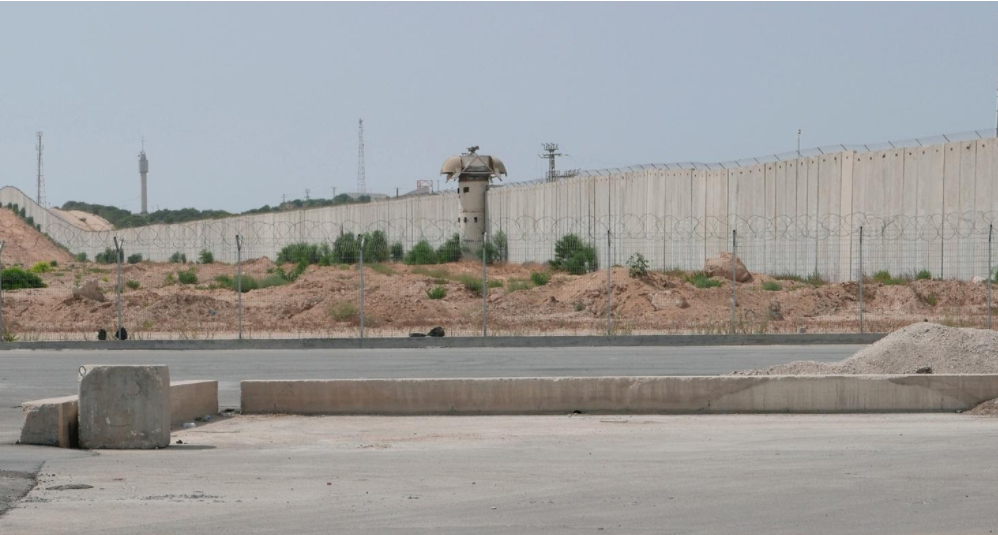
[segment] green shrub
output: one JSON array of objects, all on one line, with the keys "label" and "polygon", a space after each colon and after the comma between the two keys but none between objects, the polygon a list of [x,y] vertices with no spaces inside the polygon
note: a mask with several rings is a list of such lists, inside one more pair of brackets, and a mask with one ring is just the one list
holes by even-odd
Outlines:
[{"label": "green shrub", "polygon": [[198,280],[196,268],[193,266],[186,270],[181,270],[177,272],[177,279],[181,284],[188,285],[194,285],[198,283]]},{"label": "green shrub", "polygon": [[36,288],[42,288],[46,287],[42,280],[37,274],[15,267],[2,269],[2,289],[7,290],[27,289]]},{"label": "green shrub", "polygon": [[[223,274],[215,276],[213,280],[221,285],[226,286],[232,286],[234,281],[233,277]],[[243,276],[244,280],[245,280],[246,276]]]},{"label": "green shrub", "polygon": [[469,275],[463,275],[459,277],[459,282],[475,296],[480,297],[482,294],[482,282],[481,278]]},{"label": "green shrub", "polygon": [[938,297],[934,294],[930,294],[923,297],[922,300],[925,303],[930,306],[936,306],[938,303]]},{"label": "green shrub", "polygon": [[387,261],[389,258],[389,248],[386,236],[381,230],[376,230],[364,236],[363,247],[364,259],[365,263],[369,262],[374,263]]},{"label": "green shrub", "polygon": [[258,282],[257,287],[260,289],[265,289],[265,288],[281,286],[289,283],[289,281],[283,277],[277,274],[273,274],[266,277]]},{"label": "green shrub", "polygon": [[512,278],[507,280],[506,285],[506,292],[509,293],[517,292],[518,291],[531,289],[533,286],[530,281],[521,279],[516,279]]},{"label": "green shrub", "polygon": [[138,253],[134,253],[136,254],[129,255],[126,261],[130,264],[137,264],[141,262],[142,262],[143,258],[142,254]]},{"label": "green shrub", "polygon": [[396,242],[391,244],[390,249],[390,257],[393,262],[402,262],[405,256],[403,246],[400,242]]},{"label": "green shrub", "polygon": [[201,250],[199,254],[199,262],[202,264],[211,264],[214,262],[214,258],[213,253],[207,250]]},{"label": "green shrub", "polygon": [[88,257],[86,253],[85,252],[81,252],[76,254],[74,258],[76,262],[86,262],[88,261]]},{"label": "green shrub", "polygon": [[497,250],[493,243],[487,242],[484,247],[484,251],[480,248],[473,252],[473,257],[481,261],[484,257],[485,262],[490,265],[501,261]]},{"label": "green shrub", "polygon": [[[389,276],[394,275],[394,271],[390,265],[379,263],[373,263],[371,264],[365,264],[372,270],[383,275]],[[365,260],[366,262],[366,255]]]},{"label": "green shrub", "polygon": [[924,269],[916,273],[915,280],[932,280],[932,275],[930,271]]},{"label": "green shrub", "polygon": [[341,264],[354,264],[358,262],[360,253],[360,244],[356,237],[353,233],[342,233],[335,241],[333,246],[331,259],[332,263]]},{"label": "green shrub", "polygon": [[776,274],[772,275],[772,278],[779,280],[799,282],[804,284],[805,279],[797,274],[789,273],[785,273],[781,274]]},{"label": "green shrub", "polygon": [[186,254],[178,251],[170,255],[169,262],[172,263],[186,264],[187,262]]},{"label": "green shrub", "polygon": [[530,279],[533,284],[537,286],[543,286],[547,284],[551,278],[551,274],[546,272],[531,272]]},{"label": "green shrub", "polygon": [[908,281],[902,278],[895,278],[886,270],[879,270],[872,277],[872,281],[890,286],[891,285],[902,285],[907,283]]},{"label": "green shrub", "polygon": [[102,264],[112,264],[116,263],[115,254],[115,250],[107,247],[104,251],[95,255],[95,262]]},{"label": "green shrub", "polygon": [[585,244],[576,234],[568,234],[555,243],[555,258],[550,261],[552,268],[568,272],[572,274],[582,274],[598,270],[597,254],[594,248]]},{"label": "green shrub", "polygon": [[437,261],[440,263],[456,262],[461,260],[463,253],[459,234],[454,233],[437,251]]},{"label": "green shrub", "polygon": [[780,284],[775,281],[769,280],[770,281],[765,281],[762,285],[763,290],[768,291],[780,291],[782,288]]},{"label": "green shrub", "polygon": [[437,253],[427,241],[421,240],[405,255],[404,262],[409,265],[428,265],[437,263]]},{"label": "green shrub", "polygon": [[52,268],[50,264],[45,262],[37,262],[29,269],[33,273],[40,274],[49,272]]},{"label": "green shrub", "polygon": [[815,272],[807,276],[803,281],[805,283],[811,286],[816,287],[822,286],[828,283],[819,273]]},{"label": "green shrub", "polygon": [[240,286],[238,278],[234,278],[228,275],[219,275],[213,279],[222,286],[232,290],[233,291],[239,291],[241,288],[242,294],[258,288],[260,284],[253,277],[245,275],[242,276],[242,281]]},{"label": "green shrub", "polygon": [[333,305],[330,309],[330,315],[335,321],[340,322],[351,321],[358,318],[358,310],[356,305],[353,302],[346,301]]},{"label": "green shrub", "polygon": [[626,263],[628,270],[629,276],[633,278],[640,278],[648,276],[648,262],[641,253],[633,253]]},{"label": "green shrub", "polygon": [[127,281],[126,282],[126,286],[132,290],[136,290],[140,288],[140,284],[139,281],[133,280],[129,280]]},{"label": "green shrub", "polygon": [[320,258],[320,251],[317,245],[300,242],[287,245],[280,250],[277,256],[276,263],[279,264],[291,263],[296,265],[302,262],[309,264],[315,264],[319,262]]},{"label": "green shrub", "polygon": [[177,283],[177,280],[175,275],[172,271],[165,276],[164,283],[166,285],[173,285]]},{"label": "green shrub", "polygon": [[501,230],[494,234],[492,241],[492,244],[495,250],[495,261],[502,263],[508,262],[509,254],[507,234]]},{"label": "green shrub", "polygon": [[704,271],[698,271],[687,275],[684,280],[699,289],[703,289],[722,286],[722,281],[712,278],[710,274]]},{"label": "green shrub", "polygon": [[58,265],[59,265],[57,260],[51,260],[48,264],[52,267],[58,267]]},{"label": "green shrub", "polygon": [[447,292],[445,287],[441,286],[436,286],[426,292],[428,297],[432,300],[436,300],[443,299],[446,295]]}]

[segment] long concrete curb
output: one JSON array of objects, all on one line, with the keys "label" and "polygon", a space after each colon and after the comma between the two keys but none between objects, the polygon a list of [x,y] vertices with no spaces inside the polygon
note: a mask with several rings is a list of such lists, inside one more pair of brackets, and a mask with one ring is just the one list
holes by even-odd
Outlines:
[{"label": "long concrete curb", "polygon": [[282,413],[310,415],[335,414],[371,414],[394,415],[431,414],[562,414],[576,411],[602,413],[809,413],[951,411],[968,409],[986,400],[998,398],[998,375],[859,375],[855,376],[767,376],[538,378],[245,381],[241,385],[241,407],[244,414]]},{"label": "long concrete curb", "polygon": [[873,343],[884,337],[885,333],[832,333],[826,334],[695,335],[581,336],[454,337],[432,338],[368,338],[232,340],[159,340],[95,341],[56,341],[0,343],[0,350],[236,350],[242,349],[255,350],[350,349],[364,348],[381,349],[426,348],[542,348],[565,347],[634,347],[776,345],[865,345]]}]

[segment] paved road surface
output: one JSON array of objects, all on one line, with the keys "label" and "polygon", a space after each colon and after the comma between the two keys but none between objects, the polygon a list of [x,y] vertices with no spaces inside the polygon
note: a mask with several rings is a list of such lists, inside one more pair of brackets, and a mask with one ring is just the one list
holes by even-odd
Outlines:
[{"label": "paved road surface", "polygon": [[716,375],[799,360],[837,361],[855,353],[861,346],[838,346],[749,346],[633,348],[459,349],[393,349],[266,351],[21,351],[0,353],[0,444],[14,442],[21,426],[21,411],[19,405],[22,401],[74,394],[77,389],[77,369],[84,364],[167,364],[174,380],[219,379],[221,407],[239,407],[239,380],[250,379],[489,377],[655,375]]},{"label": "paved road surface", "polygon": [[[361,533],[366,534],[633,534],[986,534],[998,528],[998,463],[994,462],[998,419],[952,414],[893,415],[565,416],[505,417],[306,417],[240,416],[174,434],[185,443],[157,451],[58,451],[42,468],[39,485],[0,521],[0,533],[61,535],[202,534],[220,535]],[[87,490],[49,490],[53,485],[92,484]]]}]

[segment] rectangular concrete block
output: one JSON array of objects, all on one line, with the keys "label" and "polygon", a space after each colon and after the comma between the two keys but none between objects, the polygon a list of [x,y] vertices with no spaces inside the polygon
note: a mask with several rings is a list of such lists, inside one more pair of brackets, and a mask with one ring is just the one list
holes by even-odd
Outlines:
[{"label": "rectangular concrete block", "polygon": [[780,413],[953,411],[970,408],[984,401],[998,397],[998,375],[857,375],[850,376],[603,377],[553,378],[322,380],[279,381],[242,381],[241,386],[241,407],[244,414],[280,413],[299,414],[524,414],[566,413],[574,411],[613,413]]},{"label": "rectangular concrete block", "polygon": [[218,382],[211,380],[193,380],[191,381],[179,381],[171,383],[170,393],[171,413],[171,425],[175,427],[187,422],[192,422],[196,418],[208,415],[214,416],[218,414]]},{"label": "rectangular concrete block", "polygon": [[79,445],[85,449],[146,449],[167,447],[170,441],[171,402],[169,372],[168,367],[155,365],[141,366],[88,365],[84,367],[84,373],[79,384]]},{"label": "rectangular concrete block", "polygon": [[77,396],[62,397],[22,402],[24,421],[19,442],[22,444],[56,446],[66,448],[76,447],[78,443],[78,407]]}]

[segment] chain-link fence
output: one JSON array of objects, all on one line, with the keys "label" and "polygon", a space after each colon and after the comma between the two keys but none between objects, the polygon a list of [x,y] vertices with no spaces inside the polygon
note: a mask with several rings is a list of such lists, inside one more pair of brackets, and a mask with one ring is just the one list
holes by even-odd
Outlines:
[{"label": "chain-link fence", "polygon": [[685,334],[833,332],[883,332],[924,320],[959,326],[989,327],[992,323],[991,287],[995,277],[994,226],[988,214],[942,217],[882,219],[857,214],[796,221],[756,218],[725,221],[668,221],[637,217],[559,220],[495,220],[482,240],[463,238],[458,224],[440,221],[429,224],[396,220],[377,225],[307,225],[284,232],[209,232],[196,236],[158,236],[144,241],[126,242],[111,232],[96,254],[74,253],[45,238],[6,239],[0,250],[3,263],[0,319],[5,340],[190,339],[337,338],[423,336],[440,327],[449,336]]}]

